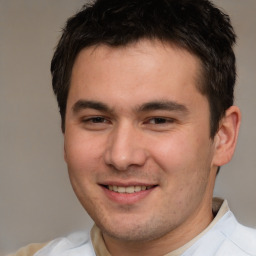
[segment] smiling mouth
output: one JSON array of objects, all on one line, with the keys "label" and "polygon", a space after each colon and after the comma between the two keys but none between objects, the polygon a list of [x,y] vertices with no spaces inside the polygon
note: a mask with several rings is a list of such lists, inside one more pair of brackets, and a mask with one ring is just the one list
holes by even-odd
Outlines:
[{"label": "smiling mouth", "polygon": [[108,185],[104,186],[104,187],[111,191],[118,193],[127,194],[137,193],[143,191],[151,189],[156,186],[153,185],[149,186],[138,186],[140,185],[132,186],[126,186],[128,187],[121,186],[111,185]]}]

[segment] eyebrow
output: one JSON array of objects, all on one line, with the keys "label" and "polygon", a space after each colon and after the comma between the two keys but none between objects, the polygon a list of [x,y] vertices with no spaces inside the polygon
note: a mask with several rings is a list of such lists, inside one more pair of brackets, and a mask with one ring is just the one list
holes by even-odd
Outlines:
[{"label": "eyebrow", "polygon": [[113,112],[107,105],[101,102],[96,101],[84,100],[79,100],[73,105],[72,109],[75,114],[79,112],[84,109],[89,109],[87,108],[94,109],[99,111],[108,112]]},{"label": "eyebrow", "polygon": [[188,108],[184,105],[173,101],[168,101],[162,100],[164,101],[156,101],[150,102],[143,104],[137,108],[139,112],[144,112],[158,110],[176,111],[181,112],[187,113],[189,112]]},{"label": "eyebrow", "polygon": [[[173,101],[168,101],[162,100],[160,101],[154,101],[145,103],[135,108],[136,113],[137,112],[146,112],[159,110],[174,111],[182,112],[187,113],[189,112],[188,108],[184,105]],[[79,100],[72,106],[73,113],[77,114],[78,113],[84,109],[88,109],[89,108],[108,113],[113,113],[114,111],[109,106],[104,103],[96,101],[88,100]]]}]

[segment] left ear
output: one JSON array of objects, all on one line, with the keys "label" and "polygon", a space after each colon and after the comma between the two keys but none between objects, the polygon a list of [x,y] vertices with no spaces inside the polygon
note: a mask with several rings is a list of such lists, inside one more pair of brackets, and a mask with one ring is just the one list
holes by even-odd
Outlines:
[{"label": "left ear", "polygon": [[220,122],[219,129],[214,138],[215,146],[215,151],[213,159],[213,165],[217,166],[221,166],[229,162],[231,159],[234,153],[237,141],[238,134],[241,121],[241,113],[238,107],[236,106],[232,106],[226,110],[225,115],[221,120]]}]

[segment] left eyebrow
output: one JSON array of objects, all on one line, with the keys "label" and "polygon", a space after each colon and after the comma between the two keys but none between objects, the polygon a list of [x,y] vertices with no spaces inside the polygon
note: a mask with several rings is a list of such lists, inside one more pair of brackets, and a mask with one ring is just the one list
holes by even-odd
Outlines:
[{"label": "left eyebrow", "polygon": [[188,108],[184,105],[173,101],[155,101],[151,102],[148,102],[144,104],[143,104],[137,108],[137,111],[140,112],[144,112],[157,110],[161,110],[174,111],[187,113],[189,112]]}]

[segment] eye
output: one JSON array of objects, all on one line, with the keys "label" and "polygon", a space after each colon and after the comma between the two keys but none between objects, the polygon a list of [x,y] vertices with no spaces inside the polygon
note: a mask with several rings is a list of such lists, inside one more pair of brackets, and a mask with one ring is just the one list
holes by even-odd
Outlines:
[{"label": "eye", "polygon": [[175,124],[177,123],[176,119],[168,117],[161,117],[158,116],[154,117],[150,117],[146,119],[143,123],[143,126],[147,129],[152,130],[150,131],[162,132],[172,130],[175,128]]},{"label": "eye", "polygon": [[156,118],[152,118],[148,120],[148,123],[151,124],[169,124],[174,122],[174,119],[170,118],[154,117]]},{"label": "eye", "polygon": [[100,130],[104,130],[108,128],[111,123],[112,122],[108,119],[102,116],[93,116],[89,117],[86,117],[82,118],[81,122],[83,127],[84,128],[88,130],[93,130],[95,131]]},{"label": "eye", "polygon": [[96,117],[91,117],[83,120],[84,123],[93,123],[97,124],[98,123],[106,123],[107,121],[104,117],[98,116]]}]

